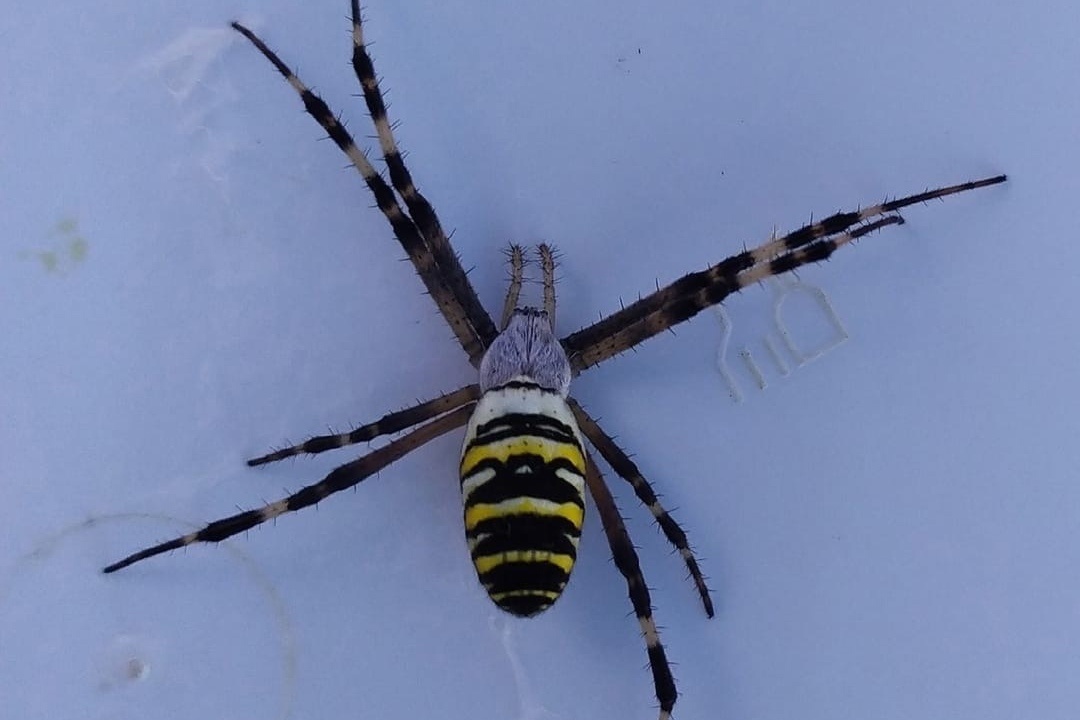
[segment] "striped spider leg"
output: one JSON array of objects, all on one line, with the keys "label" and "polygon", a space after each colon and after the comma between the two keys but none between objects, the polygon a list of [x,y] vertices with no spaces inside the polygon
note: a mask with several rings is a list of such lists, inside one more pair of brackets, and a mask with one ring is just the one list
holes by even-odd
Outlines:
[{"label": "striped spider leg", "polygon": [[315,504],[333,494],[354,486],[400,458],[434,439],[466,423],[473,411],[474,403],[467,403],[417,428],[390,443],[358,459],[335,468],[319,482],[305,487],[281,500],[267,504],[261,508],[242,512],[210,523],[199,530],[142,550],[104,568],[105,573],[115,572],[147,558],[197,543],[216,543],[280,516]]},{"label": "striped spider leg", "polygon": [[[634,548],[608,488],[584,446],[583,436],[634,490],[684,559],[710,618],[714,612],[707,587],[683,531],[668,514],[634,463],[566,391],[571,377],[720,302],[731,293],[768,276],[827,258],[836,248],[887,225],[903,222],[896,211],[911,204],[1004,181],[1003,176],[922,193],[851,213],[840,213],[688,276],[557,342],[554,335],[554,258],[548,246],[538,248],[545,283],[543,310],[518,307],[524,261],[522,248],[510,248],[511,276],[499,332],[479,301],[429,202],[416,188],[398,150],[366,47],[357,0],[352,0],[353,65],[374,124],[393,188],[386,183],[322,99],[309,90],[257,36],[237,22],[232,26],[251,41],[299,93],[305,108],[356,166],[399,241],[473,365],[481,370],[481,381],[339,435],[320,436],[248,461],[255,466],[300,454],[312,454],[410,430],[383,447],[338,468],[321,480],[280,501],[213,522],[200,530],[145,549],[105,568],[109,573],[152,556],[199,542],[218,542],[287,512],[298,510],[357,483],[434,438],[468,422],[461,466],[467,536],[478,575],[497,605],[515,614],[529,615],[544,609],[561,593],[576,555],[585,486],[594,499],[618,569],[624,576],[646,643],[662,720],[670,715],[677,693],[651,612],[649,596]],[[509,477],[529,479],[529,489],[510,488]],[[515,526],[513,545],[498,528]]]},{"label": "striped spider leg", "polygon": [[1005,182],[1006,174],[926,191],[854,211],[837,213],[817,222],[806,225],[785,236],[773,239],[758,247],[734,255],[702,271],[690,273],[591,325],[562,339],[576,372],[580,372],[636,345],[714,305],[721,303],[731,294],[771,276],[785,273],[806,264],[824,261],[838,248],[887,226],[903,224],[904,220],[897,211],[916,204]]}]

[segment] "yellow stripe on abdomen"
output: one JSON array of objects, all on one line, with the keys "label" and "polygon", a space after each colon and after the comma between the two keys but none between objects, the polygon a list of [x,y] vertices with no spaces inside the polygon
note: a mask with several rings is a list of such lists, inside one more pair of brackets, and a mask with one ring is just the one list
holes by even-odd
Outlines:
[{"label": "yellow stripe on abdomen", "polygon": [[555,441],[540,437],[525,435],[519,435],[502,440],[466,448],[461,460],[460,471],[462,478],[471,474],[478,464],[485,460],[491,460],[504,463],[513,456],[532,455],[539,457],[546,463],[551,463],[556,460],[563,460],[577,468],[584,469],[584,460],[580,447],[566,442]]},{"label": "yellow stripe on abdomen", "polygon": [[557,566],[568,575],[573,567],[575,558],[569,555],[536,550],[527,550],[525,551],[512,551],[495,555],[474,557],[474,563],[477,570],[481,574],[487,573],[503,563],[520,562],[545,562]]},{"label": "yellow stripe on abdomen", "polygon": [[583,522],[584,510],[581,505],[574,503],[555,503],[543,499],[530,497],[518,497],[495,504],[467,504],[465,508],[465,525],[467,531],[474,531],[481,522],[496,519],[508,519],[514,516],[527,515],[563,518],[580,531]]}]

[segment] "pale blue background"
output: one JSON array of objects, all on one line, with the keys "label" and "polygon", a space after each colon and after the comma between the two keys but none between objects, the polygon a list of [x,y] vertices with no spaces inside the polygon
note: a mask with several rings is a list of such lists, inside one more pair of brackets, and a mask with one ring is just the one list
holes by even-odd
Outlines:
[{"label": "pale blue background", "polygon": [[[574,390],[677,509],[712,579],[719,616],[707,622],[681,566],[623,482],[611,480],[638,546],[682,694],[675,716],[732,720],[1075,718],[1080,702],[1080,514],[1076,398],[1078,97],[1080,9],[1064,1],[1000,7],[967,0],[817,3],[793,10],[790,3],[370,2],[368,35],[414,175],[442,216],[487,307],[500,307],[505,243],[548,240],[562,249],[560,327],[571,331],[641,293],[813,217],[929,187],[1008,171],[1009,185],[907,211],[908,225],[875,236],[800,276],[826,292],[851,339],[783,378],[767,360],[764,392],[737,366],[745,400],[734,403],[715,365],[721,326],[711,313],[581,378]],[[359,488],[219,548],[194,548],[105,579],[97,569],[139,547],[309,483],[356,453],[347,451],[250,471],[242,461],[279,443],[370,418],[468,383],[474,376],[360,181],[268,64],[226,26],[236,16],[248,22],[364,136],[371,133],[349,65],[347,2],[22,3],[0,29],[0,584],[0,695],[9,718],[495,718],[517,720],[653,718],[655,701],[636,624],[593,511],[588,516],[579,567],[565,597],[545,616],[525,623],[501,617],[478,588],[463,544],[455,471],[460,434],[437,441]],[[772,299],[758,288],[729,304],[737,344],[759,356]]]}]

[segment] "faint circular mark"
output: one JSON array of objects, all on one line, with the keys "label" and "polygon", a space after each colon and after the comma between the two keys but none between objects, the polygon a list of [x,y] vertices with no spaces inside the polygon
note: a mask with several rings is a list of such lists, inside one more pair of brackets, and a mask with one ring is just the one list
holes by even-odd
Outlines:
[{"label": "faint circular mark", "polygon": [[[29,551],[18,557],[0,582],[0,675],[4,680],[4,710],[23,720],[81,717],[116,720],[181,717],[260,717],[286,720],[292,716],[296,677],[295,634],[286,607],[272,583],[247,554],[224,542],[224,553],[209,553],[197,563],[162,564],[106,577],[101,572],[102,564],[132,545],[132,523],[168,524],[171,534],[197,527],[171,516],[133,513],[97,516],[66,527],[35,542]],[[277,654],[281,663],[268,661]]]}]

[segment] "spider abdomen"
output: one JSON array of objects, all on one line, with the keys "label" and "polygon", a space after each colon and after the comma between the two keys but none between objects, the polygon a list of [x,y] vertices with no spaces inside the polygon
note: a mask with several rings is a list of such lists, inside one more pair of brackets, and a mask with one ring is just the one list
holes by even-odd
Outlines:
[{"label": "spider abdomen", "polygon": [[546,609],[558,598],[567,583],[574,563],[584,515],[584,485],[585,463],[582,440],[571,410],[559,393],[544,389],[524,375],[482,394],[467,427],[460,466],[466,536],[479,580],[495,603],[503,610],[519,616],[532,616]]}]

